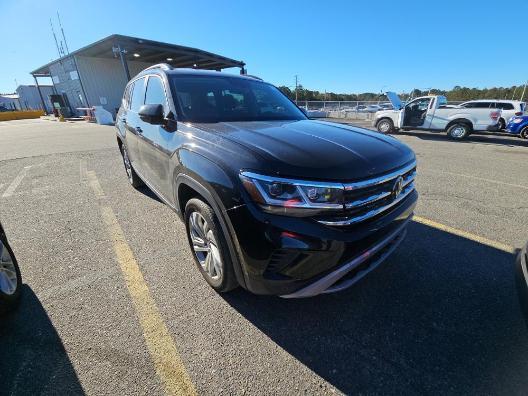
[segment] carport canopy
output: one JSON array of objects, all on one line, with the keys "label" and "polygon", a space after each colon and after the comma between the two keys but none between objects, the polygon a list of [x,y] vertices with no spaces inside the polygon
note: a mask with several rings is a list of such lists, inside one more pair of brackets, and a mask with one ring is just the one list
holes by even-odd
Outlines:
[{"label": "carport canopy", "polygon": [[105,58],[121,58],[126,69],[126,60],[134,60],[156,64],[159,63],[167,63],[176,68],[192,68],[212,70],[221,70],[227,68],[237,67],[241,69],[241,74],[245,74],[245,62],[232,59],[202,50],[184,46],[127,36],[114,34],[96,42],[75,51],[59,59],[53,61],[31,72],[34,77],[50,77],[50,71],[49,67],[56,62],[74,55],[90,57]]}]

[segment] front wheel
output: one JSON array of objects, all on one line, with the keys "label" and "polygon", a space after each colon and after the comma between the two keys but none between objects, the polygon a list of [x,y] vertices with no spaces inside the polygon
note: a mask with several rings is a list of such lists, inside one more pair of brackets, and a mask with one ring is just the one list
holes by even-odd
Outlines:
[{"label": "front wheel", "polygon": [[207,282],[218,292],[227,292],[237,287],[238,285],[226,241],[214,210],[206,203],[199,199],[193,198],[188,201],[185,208],[185,222],[189,244],[193,252],[194,258],[200,271]]},{"label": "front wheel", "polygon": [[447,133],[450,138],[454,140],[462,140],[468,137],[471,131],[469,126],[467,124],[463,123],[458,123],[454,124],[448,128]]},{"label": "front wheel", "polygon": [[392,120],[387,118],[386,118],[379,120],[376,125],[377,129],[380,133],[385,134],[392,133],[394,130],[394,125]]},{"label": "front wheel", "polygon": [[15,306],[20,296],[22,280],[18,264],[14,255],[6,240],[0,239],[0,315],[5,313]]},{"label": "front wheel", "polygon": [[526,126],[521,130],[520,135],[520,137],[524,139],[528,139],[528,126]]}]

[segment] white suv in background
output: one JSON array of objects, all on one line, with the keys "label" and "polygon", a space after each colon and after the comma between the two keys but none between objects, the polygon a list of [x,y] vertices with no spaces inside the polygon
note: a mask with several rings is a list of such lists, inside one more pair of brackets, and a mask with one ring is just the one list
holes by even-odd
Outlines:
[{"label": "white suv in background", "polygon": [[514,116],[519,116],[523,114],[526,109],[526,103],[524,102],[512,100],[502,100],[484,99],[482,100],[474,100],[462,103],[459,107],[472,108],[482,108],[501,109],[502,111],[501,117],[499,120],[499,129],[501,130],[505,129],[507,123],[510,118]]}]

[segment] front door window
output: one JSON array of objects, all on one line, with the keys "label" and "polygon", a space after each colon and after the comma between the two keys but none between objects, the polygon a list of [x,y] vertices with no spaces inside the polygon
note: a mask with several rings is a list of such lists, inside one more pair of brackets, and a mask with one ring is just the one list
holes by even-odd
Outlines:
[{"label": "front door window", "polygon": [[423,126],[425,121],[428,109],[432,99],[430,98],[421,98],[423,99],[418,99],[410,103],[405,106],[404,120],[403,124],[406,126],[418,127]]}]

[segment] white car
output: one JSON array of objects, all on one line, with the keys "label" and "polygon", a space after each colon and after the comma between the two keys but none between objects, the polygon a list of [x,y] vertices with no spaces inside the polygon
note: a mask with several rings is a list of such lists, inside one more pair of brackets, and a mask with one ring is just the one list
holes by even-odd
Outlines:
[{"label": "white car", "polygon": [[436,131],[446,131],[449,137],[456,140],[461,140],[467,137],[474,131],[480,131],[497,130],[498,121],[501,116],[501,109],[478,108],[446,107],[447,101],[445,97],[436,95],[419,97],[403,105],[397,94],[393,92],[386,93],[393,106],[394,110],[386,110],[376,112],[373,124],[379,132],[386,134],[402,129],[414,129]]},{"label": "white car", "polygon": [[510,118],[514,116],[518,116],[522,115],[527,110],[525,102],[518,101],[512,100],[502,100],[484,99],[482,100],[474,100],[465,102],[461,104],[460,103],[460,107],[469,108],[502,109],[502,114],[499,120],[499,129],[501,130],[505,129],[507,123]]}]

